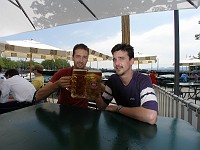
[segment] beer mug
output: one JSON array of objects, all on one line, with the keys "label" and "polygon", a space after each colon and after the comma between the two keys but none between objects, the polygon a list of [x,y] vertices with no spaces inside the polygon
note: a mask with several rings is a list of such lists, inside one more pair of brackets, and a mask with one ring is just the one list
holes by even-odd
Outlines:
[{"label": "beer mug", "polygon": [[86,98],[89,100],[95,100],[98,96],[99,98],[99,94],[101,93],[101,86],[102,76],[102,72],[99,70],[88,70],[87,74],[86,75]]},{"label": "beer mug", "polygon": [[87,70],[81,69],[73,69],[72,79],[71,92],[71,96],[74,98],[85,98],[85,94],[86,76]]}]

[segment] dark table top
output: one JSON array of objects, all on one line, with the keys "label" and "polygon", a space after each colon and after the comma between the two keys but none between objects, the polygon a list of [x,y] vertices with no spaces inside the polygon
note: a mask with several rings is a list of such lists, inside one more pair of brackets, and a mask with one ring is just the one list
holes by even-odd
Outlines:
[{"label": "dark table top", "polygon": [[77,150],[189,150],[187,149],[196,150],[200,150],[200,133],[187,122],[179,119],[163,117],[158,117],[157,125],[150,125],[124,116],[120,114],[106,111],[102,111],[61,106],[57,104],[48,103],[44,103],[4,114],[0,115],[0,150],[58,150],[62,149]]}]

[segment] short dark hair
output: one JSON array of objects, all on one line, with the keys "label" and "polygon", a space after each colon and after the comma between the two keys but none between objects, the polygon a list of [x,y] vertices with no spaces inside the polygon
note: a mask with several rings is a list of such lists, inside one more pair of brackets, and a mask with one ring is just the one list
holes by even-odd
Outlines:
[{"label": "short dark hair", "polygon": [[73,49],[73,53],[72,56],[74,56],[76,50],[79,49],[83,49],[87,51],[89,55],[89,49],[86,45],[81,43],[82,44],[76,44]]},{"label": "short dark hair", "polygon": [[111,53],[114,54],[114,52],[121,50],[122,51],[126,51],[128,53],[129,59],[134,58],[134,49],[131,45],[127,44],[122,44],[124,43],[120,44],[117,44],[112,48]]},{"label": "short dark hair", "polygon": [[15,75],[19,75],[19,72],[15,69],[10,69],[5,72],[5,77],[9,77],[7,76],[12,77]]}]

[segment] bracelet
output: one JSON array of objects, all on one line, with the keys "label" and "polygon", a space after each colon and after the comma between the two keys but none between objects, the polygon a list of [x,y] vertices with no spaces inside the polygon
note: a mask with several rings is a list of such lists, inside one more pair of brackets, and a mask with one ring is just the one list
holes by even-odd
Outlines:
[{"label": "bracelet", "polygon": [[120,109],[124,106],[121,105],[118,105],[116,109],[116,110],[119,114]]}]

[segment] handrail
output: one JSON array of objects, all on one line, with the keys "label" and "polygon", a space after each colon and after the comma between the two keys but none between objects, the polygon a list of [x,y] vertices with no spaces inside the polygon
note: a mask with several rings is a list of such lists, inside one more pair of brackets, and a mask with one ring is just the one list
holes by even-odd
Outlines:
[{"label": "handrail", "polygon": [[159,115],[166,117],[173,117],[182,119],[188,122],[200,132],[200,106],[195,104],[194,102],[191,102],[170,92],[169,92],[157,85],[154,85],[154,88],[158,99],[159,111]]}]

